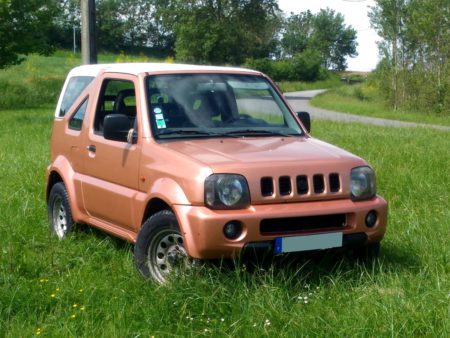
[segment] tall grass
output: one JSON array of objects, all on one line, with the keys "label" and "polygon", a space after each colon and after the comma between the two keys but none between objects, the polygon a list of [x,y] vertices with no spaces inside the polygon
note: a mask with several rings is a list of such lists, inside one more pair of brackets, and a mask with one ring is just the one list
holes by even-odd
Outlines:
[{"label": "tall grass", "polygon": [[326,80],[322,80],[314,82],[299,82],[301,81],[293,82],[285,81],[278,83],[280,88],[284,93],[288,92],[292,92],[305,90],[324,89],[328,89],[340,87],[342,85],[339,78],[336,76],[332,76]]},{"label": "tall grass", "polygon": [[449,175],[450,157],[449,133],[416,129],[403,129],[313,121],[313,134],[365,157],[377,169],[379,192],[390,201],[389,229],[383,244],[381,259],[372,265],[361,265],[348,258],[333,255],[303,256],[296,261],[278,262],[261,270],[252,271],[239,264],[234,268],[209,265],[177,277],[163,287],[144,281],[135,270],[132,260],[132,246],[102,233],[80,225],[66,241],[60,241],[49,235],[44,197],[44,170],[48,163],[48,152],[52,113],[50,109],[4,110],[0,116],[0,140],[2,147],[0,154],[0,235],[3,241],[0,250],[0,336],[11,337],[36,336],[65,337],[71,336],[100,337],[246,337],[351,336],[384,337],[405,336],[450,337],[450,248],[449,243],[450,211]]},{"label": "tall grass", "polygon": [[[16,66],[11,67],[5,70],[0,70],[0,110],[45,107],[54,107],[67,74],[73,67],[81,65],[81,57],[79,53],[74,54],[67,51],[58,51],[54,55],[47,57],[32,54],[27,57],[26,61]],[[173,62],[171,59],[163,60],[147,57],[143,55],[127,55],[121,52],[119,55],[103,53],[99,55],[99,63],[130,62],[138,62],[163,61]]]}]

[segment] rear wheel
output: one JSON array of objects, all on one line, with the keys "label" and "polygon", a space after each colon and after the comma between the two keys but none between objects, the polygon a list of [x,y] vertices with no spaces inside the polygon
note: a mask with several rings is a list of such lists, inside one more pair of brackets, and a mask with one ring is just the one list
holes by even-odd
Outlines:
[{"label": "rear wheel", "polygon": [[72,217],[68,194],[66,189],[63,183],[59,182],[54,185],[51,190],[49,195],[48,204],[48,215],[50,226],[51,232],[55,234],[59,239],[64,239],[70,231],[74,223]]},{"label": "rear wheel", "polygon": [[170,275],[184,270],[190,267],[191,261],[184,246],[184,241],[180,231],[176,217],[170,210],[163,210],[151,216],[143,225],[140,231],[135,245],[134,252],[135,262],[138,269],[143,276],[147,278],[151,278],[160,283],[164,283]]}]

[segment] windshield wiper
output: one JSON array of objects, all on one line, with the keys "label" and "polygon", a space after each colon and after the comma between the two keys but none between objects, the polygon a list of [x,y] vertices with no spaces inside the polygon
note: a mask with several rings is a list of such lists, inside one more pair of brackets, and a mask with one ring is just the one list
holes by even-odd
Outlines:
[{"label": "windshield wiper", "polygon": [[186,135],[214,135],[210,133],[205,131],[197,130],[192,130],[178,129],[176,130],[169,130],[162,132],[158,133],[158,136],[165,135],[171,135],[175,134]]},{"label": "windshield wiper", "polygon": [[295,136],[295,134],[289,134],[277,131],[262,130],[254,129],[242,129],[244,130],[240,130],[230,131],[223,134],[230,135],[237,135],[239,134],[248,135],[248,134],[256,136],[260,135],[277,136],[281,136],[288,137]]},{"label": "windshield wiper", "polygon": [[211,136],[218,137],[216,136],[223,137],[231,137],[235,138],[239,136],[226,133],[215,133],[206,131],[198,130],[194,130],[178,129],[176,130],[168,130],[164,132],[159,133],[158,136],[165,135],[172,135],[176,134],[181,135],[196,135],[207,136]]}]

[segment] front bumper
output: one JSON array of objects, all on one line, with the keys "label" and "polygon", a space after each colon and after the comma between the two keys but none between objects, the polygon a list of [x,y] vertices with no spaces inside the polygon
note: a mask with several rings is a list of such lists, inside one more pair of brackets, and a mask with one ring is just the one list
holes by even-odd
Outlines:
[{"label": "front bumper", "polygon": [[[344,235],[363,233],[367,238],[367,242],[374,242],[381,241],[385,234],[387,222],[387,202],[382,198],[378,196],[368,201],[353,201],[349,199],[263,205],[253,205],[246,209],[240,210],[213,210],[200,206],[173,205],[173,207],[185,240],[185,246],[190,256],[194,258],[205,259],[230,258],[239,255],[246,245],[257,242],[266,243],[273,241],[276,237],[285,236],[296,236],[304,234],[319,233],[337,231],[342,231]],[[326,215],[345,214],[346,218],[345,226],[339,229],[328,230],[322,229],[292,232],[284,234],[260,234],[260,222],[265,219]],[[230,221],[240,221],[244,227],[242,233],[237,239],[231,240],[226,238],[223,233],[223,226]],[[367,213],[374,209],[379,217],[375,225],[370,228],[365,225],[365,218]]]}]

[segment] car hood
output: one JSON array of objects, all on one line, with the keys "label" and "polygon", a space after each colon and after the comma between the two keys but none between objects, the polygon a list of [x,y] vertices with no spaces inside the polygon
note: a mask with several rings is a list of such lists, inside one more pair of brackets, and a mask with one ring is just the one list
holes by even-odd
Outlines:
[{"label": "car hood", "polygon": [[[185,159],[189,158],[202,166],[209,167],[213,173],[230,173],[242,175],[246,178],[249,186],[252,204],[276,203],[347,198],[350,196],[350,173],[352,168],[367,164],[362,159],[342,149],[310,137],[256,137],[250,138],[207,139],[169,142],[162,144],[169,152],[173,151],[182,155]],[[301,177],[306,177],[309,188],[307,193],[300,194],[297,181]],[[263,181],[271,181],[272,190],[268,197],[264,190]],[[331,179],[337,176],[339,183],[336,191],[331,188]],[[323,186],[319,189],[316,185],[317,180],[321,181]],[[184,175],[181,167],[180,174]],[[283,188],[288,190],[283,192]]]},{"label": "car hood", "polygon": [[184,141],[166,142],[163,146],[189,157],[211,167],[215,171],[222,167],[238,166],[237,167],[257,165],[258,166],[272,164],[282,165],[294,162],[298,164],[315,163],[319,162],[354,161],[361,162],[361,159],[350,153],[337,147],[316,139],[308,137],[254,137],[252,138],[239,138],[188,140]]}]

